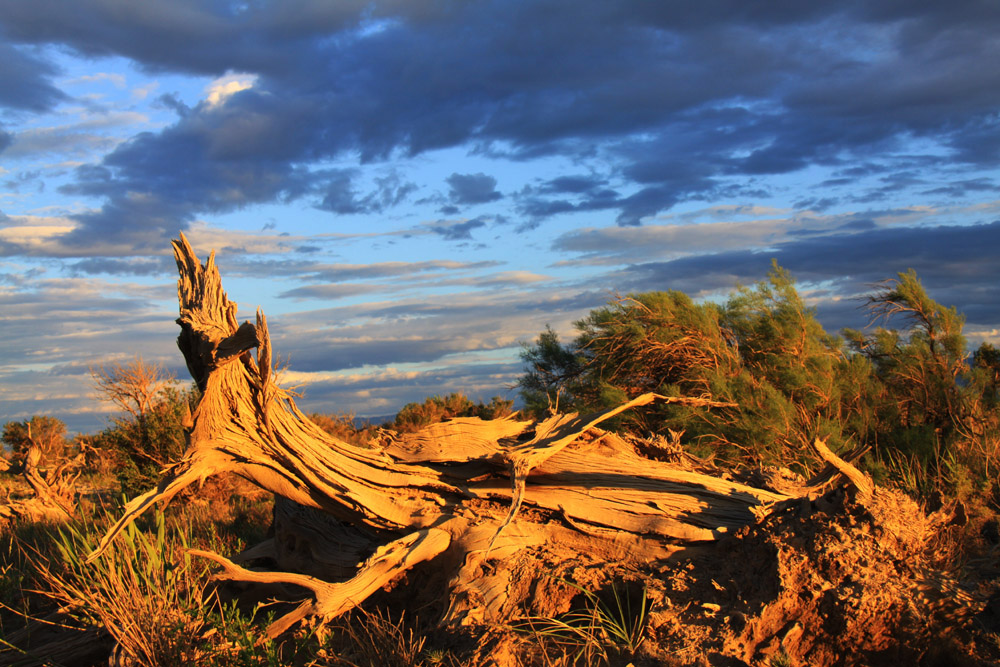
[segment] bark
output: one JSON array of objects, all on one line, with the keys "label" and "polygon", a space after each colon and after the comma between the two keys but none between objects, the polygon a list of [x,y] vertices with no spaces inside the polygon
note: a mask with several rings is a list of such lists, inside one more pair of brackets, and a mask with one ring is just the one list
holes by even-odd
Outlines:
[{"label": "bark", "polygon": [[325,433],[302,414],[289,393],[275,383],[266,317],[258,311],[255,323],[236,321],[236,306],[224,293],[213,254],[203,266],[183,236],[173,244],[179,270],[180,333],[178,344],[203,395],[191,419],[187,454],[167,470],[158,487],[132,500],[91,557],[96,559],[121,530],[149,507],[214,474],[232,472],[276,494],[274,537],[236,560],[278,563],[276,572],[251,571],[217,555],[196,552],[223,565],[223,578],[293,585],[307,589],[312,597],[271,626],[271,635],[310,615],[324,621],[344,612],[421,561],[433,560],[435,574],[446,579],[448,622],[502,619],[528,592],[513,563],[529,554],[550,567],[580,554],[622,563],[662,560],[687,543],[710,541],[754,521],[770,507],[794,497],[642,457],[621,437],[599,430],[597,425],[627,409],[657,401],[714,403],[706,399],[667,398],[648,393],[616,408],[598,413],[556,415],[537,423],[512,417],[498,420],[457,419],[410,434],[387,434],[369,448],[354,446]]}]

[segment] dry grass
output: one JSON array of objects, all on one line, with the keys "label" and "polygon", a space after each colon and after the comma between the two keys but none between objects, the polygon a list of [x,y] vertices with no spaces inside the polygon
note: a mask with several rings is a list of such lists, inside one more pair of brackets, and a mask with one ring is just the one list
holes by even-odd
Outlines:
[{"label": "dry grass", "polygon": [[101,531],[92,526],[67,525],[61,528],[56,539],[62,562],[51,564],[39,561],[34,564],[46,585],[42,593],[59,604],[81,623],[103,628],[115,639],[117,659],[120,664],[149,665],[192,664],[203,655],[205,642],[201,636],[206,626],[202,605],[208,577],[207,566],[195,563],[186,553],[187,542],[183,534],[167,535],[164,515],[156,513],[154,532],[147,534],[133,528],[125,532],[102,557],[91,563],[86,562],[86,557],[96,546]]}]

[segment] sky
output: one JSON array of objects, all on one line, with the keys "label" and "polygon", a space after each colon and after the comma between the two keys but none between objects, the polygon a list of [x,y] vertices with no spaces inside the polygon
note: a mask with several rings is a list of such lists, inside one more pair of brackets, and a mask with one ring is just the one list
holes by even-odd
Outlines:
[{"label": "sky", "polygon": [[574,322],[621,293],[674,289],[709,300],[764,278],[773,258],[788,269],[828,330],[867,325],[860,299],[876,282],[914,268],[932,297],[965,313],[969,343],[1000,342],[1000,5],[992,0],[771,0],[375,1],[0,0],[0,423],[41,413],[58,417],[79,433],[105,428],[113,408],[99,400],[88,370],[95,364],[143,358],[189,380],[176,344],[176,273],[168,242],[183,231],[203,258],[215,248],[225,287],[245,318],[264,310],[287,385],[297,387],[304,410],[380,417],[431,395],[460,391],[477,400],[516,396],[520,347],[549,325],[569,341]]}]

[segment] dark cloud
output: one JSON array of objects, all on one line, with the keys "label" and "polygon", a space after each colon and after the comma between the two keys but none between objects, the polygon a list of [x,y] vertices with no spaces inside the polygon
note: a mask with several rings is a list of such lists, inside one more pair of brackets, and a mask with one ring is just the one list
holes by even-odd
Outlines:
[{"label": "dark cloud", "polygon": [[326,192],[319,208],[336,213],[343,214],[357,213],[363,211],[363,205],[357,201],[357,197],[352,185],[351,171],[344,171],[329,178],[325,188]]},{"label": "dark cloud", "polygon": [[427,227],[431,232],[440,236],[448,240],[472,240],[472,230],[487,226],[487,219],[482,217],[478,217],[469,220],[452,222],[450,221],[440,221]]},{"label": "dark cloud", "polygon": [[801,210],[810,210],[820,212],[825,211],[839,204],[839,199],[830,197],[815,197],[799,200],[794,203],[794,208]]},{"label": "dark cloud", "polygon": [[54,66],[27,51],[0,41],[0,105],[15,109],[33,111],[46,111],[67,97],[53,85],[50,79],[59,72]]},{"label": "dark cloud", "polygon": [[[994,327],[1000,323],[1000,266],[994,259],[1000,251],[1000,221],[978,225],[865,229],[863,224],[855,224],[856,233],[835,233],[800,238],[766,250],[737,250],[689,256],[666,262],[650,262],[633,265],[613,274],[614,287],[623,291],[646,291],[656,289],[677,289],[693,294],[729,289],[737,283],[752,283],[765,277],[774,258],[801,282],[834,285],[835,294],[843,297],[865,292],[875,283],[912,268],[916,271],[933,297],[947,305],[954,305],[968,317],[969,322]],[[862,326],[856,317],[851,323],[842,322],[837,326]]]},{"label": "dark cloud", "polygon": [[13,140],[13,136],[11,133],[7,132],[0,128],[0,154],[8,147],[9,147]]},{"label": "dark cloud", "polygon": [[471,205],[487,203],[499,200],[504,196],[496,190],[497,179],[484,173],[468,174],[454,173],[446,179],[450,189],[450,198],[453,203],[461,205]]},{"label": "dark cloud", "polygon": [[105,275],[159,276],[176,273],[176,265],[173,258],[165,257],[119,259],[106,257],[85,259],[71,263],[69,267],[74,274]]},{"label": "dark cloud", "polygon": [[534,190],[540,193],[549,194],[564,194],[568,193],[579,194],[591,194],[596,191],[603,190],[607,185],[606,179],[591,175],[568,175],[554,178],[544,182]]},{"label": "dark cloud", "polygon": [[836,230],[857,231],[866,231],[876,229],[877,225],[871,218],[862,216],[847,221],[837,227]]},{"label": "dark cloud", "polygon": [[376,189],[360,197],[354,187],[354,178],[358,173],[354,170],[344,170],[331,174],[321,187],[325,192],[324,197],[318,208],[339,214],[357,214],[380,213],[403,202],[408,195],[418,189],[415,184],[403,181],[397,173],[375,179]]},{"label": "dark cloud", "polygon": [[[354,154],[366,163],[453,146],[502,151],[517,160],[559,153],[567,157],[601,157],[626,181],[595,196],[587,182],[567,180],[519,204],[531,221],[574,210],[616,210],[619,224],[632,225],[685,201],[704,200],[743,191],[752,177],[796,172],[812,166],[842,167],[858,159],[899,173],[903,143],[915,136],[950,152],[953,165],[990,169],[1000,163],[1000,69],[981,66],[1000,58],[1000,10],[988,3],[967,2],[945,12],[935,3],[786,2],[747,7],[738,2],[667,3],[580,1],[569,18],[565,3],[493,4],[294,1],[294,5],[257,3],[235,9],[229,3],[153,2],[126,8],[104,2],[0,1],[0,29],[15,44],[62,44],[90,56],[122,55],[149,69],[216,75],[234,71],[258,74],[257,84],[216,106],[181,107],[177,124],[155,134],[142,135],[108,155],[102,166],[112,174],[104,181],[82,171],[76,191],[108,200],[102,215],[84,219],[81,234],[122,233],[138,211],[127,195],[169,205],[163,217],[181,228],[198,213],[232,211],[248,204],[316,197],[315,204],[336,213],[380,212],[405,200],[413,186],[391,176],[364,192],[345,174],[315,174],[301,166]],[[7,45],[19,65],[3,68],[19,79],[0,90],[23,108],[48,108],[60,98],[44,60]],[[449,216],[465,205],[499,200],[493,175],[453,174]],[[886,183],[857,197],[874,201],[894,190],[920,187],[919,180]]]},{"label": "dark cloud", "polygon": [[969,179],[947,183],[931,189],[923,191],[923,194],[940,195],[956,198],[964,197],[973,192],[1000,192],[1000,188],[994,180],[989,178],[979,178],[975,179]]},{"label": "dark cloud", "polygon": [[61,189],[64,193],[102,197],[107,200],[100,210],[76,216],[81,225],[66,241],[85,243],[94,237],[131,239],[139,248],[159,245],[185,227],[198,212],[228,212],[253,204],[278,200],[291,201],[310,191],[317,177],[306,169],[269,153],[283,154],[280,136],[286,129],[292,141],[296,132],[291,128],[275,128],[275,117],[230,118],[228,114],[208,111],[195,117],[186,118],[159,134],[142,133],[121,145],[105,157],[100,165],[88,165],[78,168],[76,182]]},{"label": "dark cloud", "polygon": [[524,231],[535,228],[545,219],[559,214],[573,212],[607,210],[621,206],[623,199],[620,194],[609,186],[608,179],[593,175],[583,176],[561,176],[533,186],[526,187],[516,195],[516,207],[518,212],[527,219],[517,230]]}]

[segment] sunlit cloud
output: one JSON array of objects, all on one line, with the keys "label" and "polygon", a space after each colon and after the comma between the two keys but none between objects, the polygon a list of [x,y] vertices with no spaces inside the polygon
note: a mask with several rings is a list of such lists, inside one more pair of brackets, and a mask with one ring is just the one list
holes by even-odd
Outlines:
[{"label": "sunlit cloud", "polygon": [[222,104],[230,97],[238,92],[252,88],[256,82],[257,76],[253,74],[241,73],[229,73],[212,81],[205,89],[205,100],[209,107],[216,107]]}]

